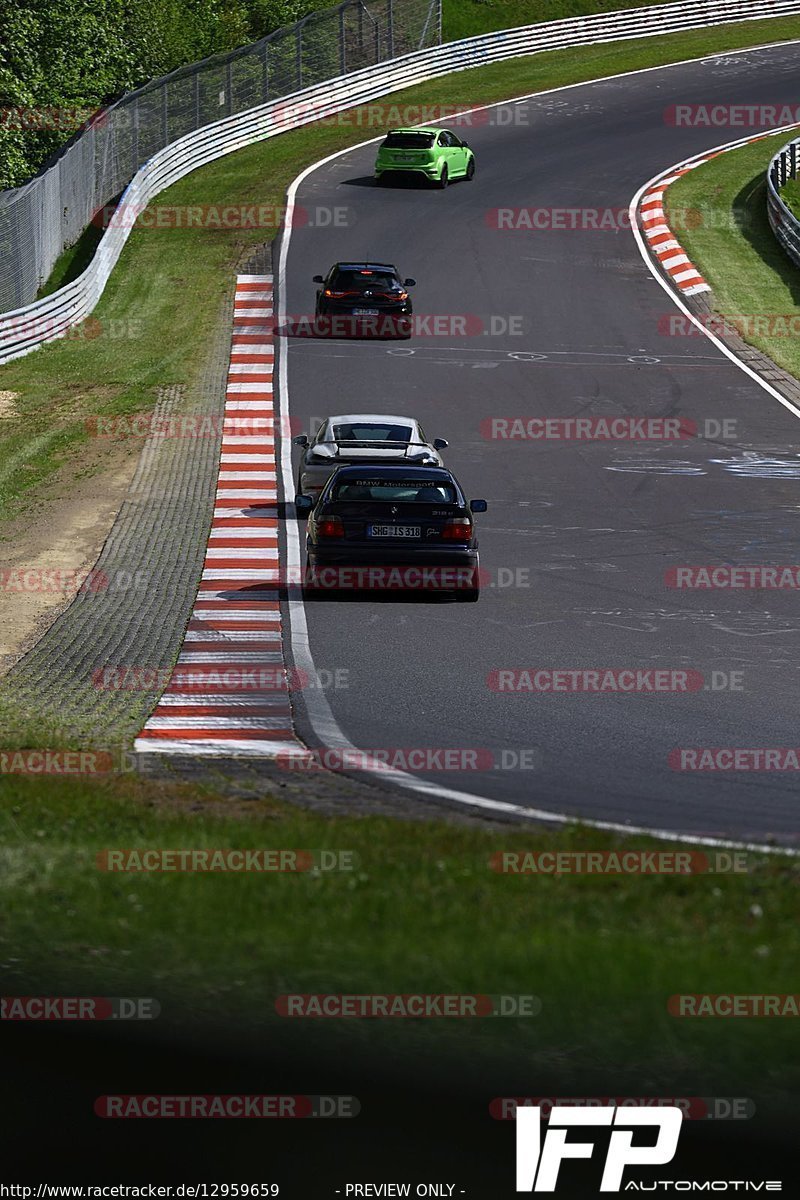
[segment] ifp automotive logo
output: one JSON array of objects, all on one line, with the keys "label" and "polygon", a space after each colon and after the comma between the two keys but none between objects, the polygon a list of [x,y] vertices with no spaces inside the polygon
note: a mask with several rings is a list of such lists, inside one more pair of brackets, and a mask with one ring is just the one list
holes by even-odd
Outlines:
[{"label": "ifp automotive logo", "polygon": [[[664,1192],[709,1191],[782,1191],[782,1180],[709,1180],[665,1179],[644,1183],[623,1179],[627,1167],[654,1167],[671,1163],[676,1154],[683,1117],[682,1109],[676,1105],[660,1105],[656,1108],[636,1108],[611,1105],[600,1107],[577,1107],[573,1105],[553,1105],[550,1110],[547,1132],[543,1140],[541,1131],[543,1111],[540,1107],[516,1107],[516,1192],[555,1192],[561,1165],[565,1159],[591,1159],[596,1145],[591,1141],[566,1140],[571,1127],[612,1127],[599,1187],[600,1192],[611,1193],[660,1190]],[[654,1126],[657,1132],[654,1143],[650,1132],[645,1143],[633,1145],[637,1131]]]},{"label": "ifp automotive logo", "polygon": [[[542,1145],[541,1124],[542,1115],[539,1107],[519,1108],[516,1115],[517,1160],[516,1188],[518,1192],[554,1192],[563,1159],[583,1159],[592,1157],[594,1146],[590,1141],[567,1142],[567,1131],[574,1126],[613,1126],[599,1190],[604,1193],[621,1191],[625,1166],[662,1165],[671,1162],[676,1152],[683,1116],[679,1106],[667,1106],[651,1110],[611,1107],[594,1109],[563,1106],[552,1106],[546,1135]],[[655,1145],[633,1146],[634,1129],[653,1125],[659,1129]]]}]

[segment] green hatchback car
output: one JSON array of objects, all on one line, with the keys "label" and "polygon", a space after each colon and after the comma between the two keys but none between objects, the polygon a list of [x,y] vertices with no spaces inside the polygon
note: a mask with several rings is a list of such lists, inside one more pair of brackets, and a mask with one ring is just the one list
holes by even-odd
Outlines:
[{"label": "green hatchback car", "polygon": [[412,174],[422,176],[436,183],[438,187],[445,188],[451,180],[461,178],[469,180],[473,178],[475,170],[474,154],[470,147],[451,131],[434,127],[424,128],[391,129],[379,149],[374,168],[376,181],[380,183],[389,177]]}]

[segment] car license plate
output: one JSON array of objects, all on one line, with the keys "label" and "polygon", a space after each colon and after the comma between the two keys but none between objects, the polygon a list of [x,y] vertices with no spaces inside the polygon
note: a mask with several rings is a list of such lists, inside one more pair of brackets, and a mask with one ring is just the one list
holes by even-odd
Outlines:
[{"label": "car license plate", "polygon": [[353,308],[353,315],[360,316],[370,316],[379,315],[379,310],[370,308]]},{"label": "car license plate", "polygon": [[372,525],[368,527],[368,533],[370,537],[391,538],[419,538],[421,535],[421,526],[416,526]]}]

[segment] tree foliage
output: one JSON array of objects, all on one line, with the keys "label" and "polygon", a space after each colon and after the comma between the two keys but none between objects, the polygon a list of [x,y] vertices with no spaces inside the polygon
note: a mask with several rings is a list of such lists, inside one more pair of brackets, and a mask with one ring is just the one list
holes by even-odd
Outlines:
[{"label": "tree foliage", "polygon": [[0,0],[0,189],[18,186],[30,178],[52,152],[65,142],[93,112],[122,94],[182,65],[253,41],[323,5],[325,0],[56,0]]}]

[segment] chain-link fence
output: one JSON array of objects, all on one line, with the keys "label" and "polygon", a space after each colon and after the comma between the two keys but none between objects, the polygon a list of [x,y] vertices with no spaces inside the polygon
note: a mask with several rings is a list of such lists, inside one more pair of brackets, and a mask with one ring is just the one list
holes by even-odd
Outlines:
[{"label": "chain-link fence", "polygon": [[345,0],[339,6],[310,15],[256,43],[183,67],[128,94],[93,120],[89,128],[64,149],[53,164],[24,186],[0,193],[0,313],[31,303],[63,250],[75,243],[101,208],[119,195],[136,172],[154,153],[193,130],[304,88],[441,42],[441,0]]}]

